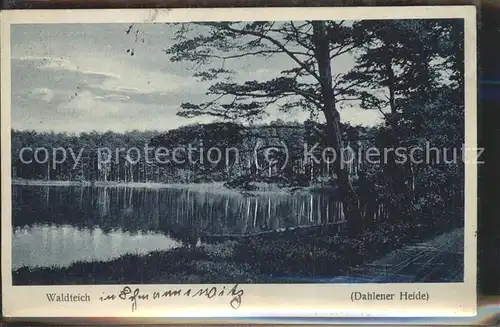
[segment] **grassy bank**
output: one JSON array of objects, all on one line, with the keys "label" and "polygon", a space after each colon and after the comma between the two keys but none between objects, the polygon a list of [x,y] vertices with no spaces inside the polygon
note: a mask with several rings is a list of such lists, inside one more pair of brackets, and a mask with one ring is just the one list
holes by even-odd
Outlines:
[{"label": "grassy bank", "polygon": [[21,268],[13,271],[13,284],[18,285],[88,284],[146,283],[150,284],[179,283],[265,283],[310,282],[315,279],[327,282],[336,276],[347,276],[353,274],[354,269],[383,256],[410,243],[422,241],[437,235],[441,231],[417,226],[382,224],[376,231],[365,232],[355,239],[349,239],[339,234],[330,227],[308,231],[299,229],[275,235],[270,234],[233,240],[226,240],[203,245],[193,249],[185,248],[154,252],[147,255],[127,255],[108,262],[77,262],[66,268]]}]

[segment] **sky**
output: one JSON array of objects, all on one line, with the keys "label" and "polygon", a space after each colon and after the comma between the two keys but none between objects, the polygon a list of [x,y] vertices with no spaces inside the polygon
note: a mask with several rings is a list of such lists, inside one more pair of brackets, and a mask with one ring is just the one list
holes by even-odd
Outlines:
[{"label": "sky", "polygon": [[[92,131],[113,131],[148,130],[165,131],[189,124],[214,122],[216,118],[208,116],[185,118],[176,115],[182,102],[201,103],[211,99],[205,94],[209,85],[193,77],[194,68],[192,63],[171,62],[163,50],[174,43],[173,37],[176,27],[168,24],[135,24],[130,33],[126,33],[130,25],[121,24],[46,24],[42,25],[13,25],[11,31],[12,103],[11,112],[13,129],[78,133]],[[234,63],[238,80],[264,80],[279,76],[280,71],[294,67],[290,58],[278,57],[264,60],[260,58],[242,59]],[[377,110],[366,110],[353,107],[340,110],[342,122],[371,126],[380,122],[382,117]],[[274,107],[269,107],[263,123],[278,119],[303,122],[310,114],[299,108],[288,113],[281,112]],[[333,66],[338,68],[340,74],[354,65],[354,58],[346,55],[337,59]],[[133,56],[126,50],[133,50]]]}]

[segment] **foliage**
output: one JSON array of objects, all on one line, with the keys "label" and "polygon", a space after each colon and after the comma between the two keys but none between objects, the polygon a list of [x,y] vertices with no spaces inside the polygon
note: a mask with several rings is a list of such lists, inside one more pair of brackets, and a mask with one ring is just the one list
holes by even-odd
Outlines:
[{"label": "foliage", "polygon": [[[442,148],[456,149],[463,143],[464,109],[463,100],[463,22],[459,20],[371,20],[347,23],[343,21],[267,22],[231,22],[184,24],[178,29],[177,42],[165,51],[173,62],[186,61],[196,63],[200,69],[194,74],[203,80],[213,82],[206,93],[210,100],[201,104],[185,103],[178,114],[187,117],[208,115],[229,119],[255,120],[262,117],[269,106],[277,106],[284,111],[294,108],[301,108],[310,112],[312,118],[318,118],[322,114],[326,123],[322,129],[310,122],[311,134],[306,126],[305,141],[313,134],[323,147],[331,146],[338,153],[345,145],[370,146],[370,142],[359,142],[359,137],[347,142],[342,135],[347,132],[340,120],[339,107],[349,105],[380,111],[385,119],[384,124],[373,133],[374,139],[371,145],[381,150],[401,147],[412,148],[430,142]],[[419,189],[428,188],[429,176],[439,176],[443,167],[430,162],[415,165],[411,163],[398,164],[393,153],[380,165],[363,165],[361,178],[341,165],[338,159],[332,167],[345,206],[344,211],[354,235],[364,227],[371,228],[377,219],[403,220],[430,219],[433,210],[437,210],[439,221],[449,203],[459,203],[462,195],[457,191],[447,191],[441,183],[436,194],[425,194]],[[235,72],[225,63],[250,57],[279,57],[290,62],[290,68],[262,80],[234,81]],[[348,73],[337,73],[335,59],[345,54],[356,56],[356,65]],[[463,166],[456,167],[442,172],[456,182],[457,187],[462,186]],[[374,190],[380,193],[374,196],[364,196]],[[362,185],[354,185],[359,178]],[[389,213],[380,215],[381,210]]]}]

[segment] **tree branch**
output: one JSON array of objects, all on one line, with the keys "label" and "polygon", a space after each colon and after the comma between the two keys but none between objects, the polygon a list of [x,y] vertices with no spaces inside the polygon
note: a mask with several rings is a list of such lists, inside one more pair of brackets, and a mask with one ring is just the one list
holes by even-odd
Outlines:
[{"label": "tree branch", "polygon": [[319,82],[321,83],[321,80],[317,73],[312,70],[296,57],[296,55],[288,49],[280,42],[273,38],[267,35],[260,33],[252,31],[247,31],[235,29],[228,26],[227,29],[232,32],[237,33],[244,35],[250,35],[262,38],[267,40],[275,45],[280,49],[305,70]]}]

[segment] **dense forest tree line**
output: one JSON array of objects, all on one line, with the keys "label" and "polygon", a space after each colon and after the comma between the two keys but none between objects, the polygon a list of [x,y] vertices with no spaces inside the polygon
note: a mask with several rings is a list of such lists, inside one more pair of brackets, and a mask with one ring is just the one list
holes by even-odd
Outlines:
[{"label": "dense forest tree line", "polygon": [[[325,145],[318,131],[324,129],[324,125],[308,121],[302,124],[277,121],[266,125],[246,126],[234,123],[218,123],[189,125],[163,133],[134,131],[123,133],[108,132],[104,133],[91,132],[74,135],[63,133],[48,133],[29,131],[12,131],[12,177],[24,179],[71,181],[136,182],[178,183],[229,182],[228,185],[241,186],[242,181],[253,182],[257,181],[278,183],[284,186],[305,186],[322,181],[327,182],[335,178],[331,162],[334,158],[329,158],[325,161],[304,160],[305,145],[312,149],[316,144],[314,155],[320,158]],[[367,132],[366,128],[358,126],[346,129],[345,138],[357,143]],[[155,153],[170,151],[170,156],[160,156]],[[351,163],[353,173],[360,165]],[[174,160],[172,151],[180,149],[176,154]]]},{"label": "dense forest tree line", "polygon": [[[116,149],[127,149],[134,148],[143,149],[158,132],[145,132],[133,131],[125,133],[117,133],[109,131],[105,133],[92,132],[88,133],[74,134],[48,132],[22,131],[12,130],[12,178],[47,180],[76,181],[144,182],[153,177],[154,171],[152,165],[138,155],[137,150],[130,154],[130,160],[126,160],[127,152],[116,153]],[[112,157],[106,158],[107,151],[102,151],[100,159],[98,149],[110,148]]]}]

